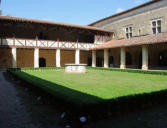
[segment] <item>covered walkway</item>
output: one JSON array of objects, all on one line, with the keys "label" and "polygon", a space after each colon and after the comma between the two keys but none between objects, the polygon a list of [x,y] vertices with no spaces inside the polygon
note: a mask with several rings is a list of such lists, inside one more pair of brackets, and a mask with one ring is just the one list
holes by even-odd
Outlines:
[{"label": "covered walkway", "polygon": [[110,67],[120,67],[121,69],[130,68],[147,70],[150,69],[158,69],[162,70],[167,69],[167,33],[162,33],[158,34],[148,35],[137,37],[135,37],[128,39],[112,40],[102,44],[98,45],[90,50],[92,50],[92,65],[94,68],[97,64],[97,58],[99,58],[99,57],[98,53],[103,51],[104,49],[104,55],[100,54],[102,55],[103,66],[107,68]]}]

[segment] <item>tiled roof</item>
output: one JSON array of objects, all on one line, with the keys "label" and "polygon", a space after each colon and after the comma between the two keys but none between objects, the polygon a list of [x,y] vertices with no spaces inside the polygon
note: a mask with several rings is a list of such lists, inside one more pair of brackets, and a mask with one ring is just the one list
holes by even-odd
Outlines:
[{"label": "tiled roof", "polygon": [[156,34],[154,34],[145,36],[135,37],[127,39],[116,40],[112,40],[102,44],[95,46],[97,47],[92,48],[92,50],[97,50],[111,48],[127,47],[133,46],[146,45],[151,44],[166,43],[167,43],[167,32],[164,33]]},{"label": "tiled roof", "polygon": [[85,29],[95,31],[106,33],[111,35],[112,33],[113,35],[113,32],[103,29],[89,26],[75,25],[66,23],[54,22],[55,21],[40,20],[34,19],[24,18],[9,16],[0,16],[0,20],[6,20],[13,21],[24,22],[35,23],[44,24],[48,24],[62,26],[68,27],[75,28]]}]

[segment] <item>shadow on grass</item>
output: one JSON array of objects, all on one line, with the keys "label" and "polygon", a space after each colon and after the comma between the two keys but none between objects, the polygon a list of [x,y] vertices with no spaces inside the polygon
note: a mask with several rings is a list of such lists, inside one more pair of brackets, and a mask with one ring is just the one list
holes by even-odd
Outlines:
[{"label": "shadow on grass", "polygon": [[116,99],[105,100],[98,97],[81,92],[62,86],[40,78],[36,77],[25,72],[20,71],[16,70],[18,71],[11,71],[11,73],[15,75],[17,77],[25,82],[38,88],[52,95],[56,98],[56,104],[61,104],[63,106],[67,107],[71,111],[75,111],[75,113],[82,113],[94,116],[97,118],[102,118],[113,115],[111,116],[126,114],[130,112],[134,112],[138,110],[145,109],[147,109],[156,105],[159,104],[165,103],[167,100],[167,90],[164,90],[156,92],[142,94],[136,95],[132,95],[121,97],[120,97]]}]

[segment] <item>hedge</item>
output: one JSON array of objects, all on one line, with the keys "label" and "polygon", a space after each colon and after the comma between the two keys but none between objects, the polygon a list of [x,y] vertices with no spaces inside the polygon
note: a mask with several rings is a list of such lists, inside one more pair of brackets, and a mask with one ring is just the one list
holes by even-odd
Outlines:
[{"label": "hedge", "polygon": [[87,69],[101,70],[112,71],[114,71],[126,72],[135,73],[147,74],[160,75],[167,75],[167,71],[161,71],[157,70],[159,71],[155,70],[148,70],[134,69],[124,69],[114,68],[110,68],[96,67],[87,67]]}]

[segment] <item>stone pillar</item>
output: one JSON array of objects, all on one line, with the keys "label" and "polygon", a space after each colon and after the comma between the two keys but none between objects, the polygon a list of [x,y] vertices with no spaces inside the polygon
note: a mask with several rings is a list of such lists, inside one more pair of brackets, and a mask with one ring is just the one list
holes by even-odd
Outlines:
[{"label": "stone pillar", "polygon": [[126,57],[125,48],[121,48],[121,51],[120,60],[121,58],[120,63],[121,63],[120,66],[121,69],[125,69],[126,67]]},{"label": "stone pillar", "polygon": [[142,70],[148,70],[148,49],[146,45],[143,45],[142,48]]},{"label": "stone pillar", "polygon": [[96,67],[96,51],[92,51],[92,67]]},{"label": "stone pillar", "polygon": [[12,48],[12,68],[16,68],[17,66],[17,53],[16,48]]},{"label": "stone pillar", "polygon": [[80,50],[78,49],[76,49],[75,54],[75,64],[80,64]]},{"label": "stone pillar", "polygon": [[60,49],[57,49],[56,52],[56,67],[61,67],[61,53]]},{"label": "stone pillar", "polygon": [[38,68],[39,66],[39,48],[35,48],[34,51],[34,68]]},{"label": "stone pillar", "polygon": [[104,49],[104,68],[108,68],[109,66],[109,54],[108,49]]}]

